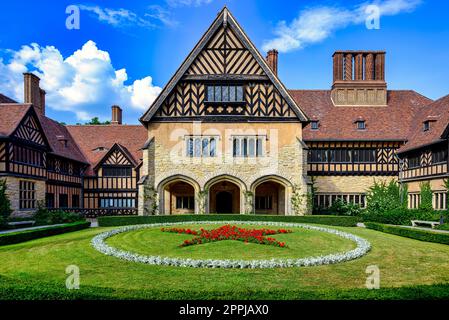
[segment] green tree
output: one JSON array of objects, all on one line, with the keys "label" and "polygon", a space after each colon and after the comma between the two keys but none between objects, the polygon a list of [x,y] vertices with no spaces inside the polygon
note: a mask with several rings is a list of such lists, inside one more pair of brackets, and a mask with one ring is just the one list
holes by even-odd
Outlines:
[{"label": "green tree", "polygon": [[401,194],[403,191],[395,180],[391,180],[388,184],[384,181],[379,182],[375,181],[373,185],[369,189],[367,196],[367,205],[366,212],[372,214],[383,214],[397,208],[404,208],[405,201],[401,201]]},{"label": "green tree", "polygon": [[85,125],[109,125],[110,123],[110,121],[107,121],[101,122],[98,117],[96,117],[92,118],[89,122],[85,123]]},{"label": "green tree", "polygon": [[421,199],[419,207],[420,210],[424,211],[429,212],[433,211],[433,195],[431,187],[430,182],[427,181],[420,184],[420,195]]},{"label": "green tree", "polygon": [[4,227],[7,223],[7,221],[11,213],[12,213],[11,204],[6,193],[7,188],[6,181],[1,179],[0,184],[0,227]]}]

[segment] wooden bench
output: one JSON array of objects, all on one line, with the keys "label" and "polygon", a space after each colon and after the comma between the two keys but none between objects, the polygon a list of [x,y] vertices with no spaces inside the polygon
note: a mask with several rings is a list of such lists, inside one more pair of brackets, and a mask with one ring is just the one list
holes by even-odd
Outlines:
[{"label": "wooden bench", "polygon": [[435,221],[426,221],[416,220],[412,220],[412,226],[415,227],[419,225],[430,225],[433,230],[436,226],[440,225],[440,223]]},{"label": "wooden bench", "polygon": [[8,225],[13,226],[18,226],[29,225],[33,226],[35,223],[35,221],[31,221],[31,220],[29,221],[21,221],[9,222]]}]

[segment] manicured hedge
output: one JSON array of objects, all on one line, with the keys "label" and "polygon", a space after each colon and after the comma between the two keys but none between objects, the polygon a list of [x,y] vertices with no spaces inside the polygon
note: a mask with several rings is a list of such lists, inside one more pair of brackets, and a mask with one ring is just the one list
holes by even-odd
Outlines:
[{"label": "manicured hedge", "polygon": [[164,291],[151,289],[137,290],[130,290],[119,288],[104,288],[82,285],[79,290],[67,290],[64,283],[48,283],[27,279],[27,280],[8,278],[0,276],[0,300],[118,300],[136,299],[155,300],[219,300],[223,299],[230,300],[330,300],[415,300],[420,299],[445,300],[449,299],[449,284],[426,285],[394,288],[382,288],[378,290],[368,290],[363,288],[340,290],[329,289],[313,290],[294,290],[276,289],[264,291],[243,290],[216,292],[208,290],[201,291],[179,290],[170,290]]},{"label": "manicured hedge", "polygon": [[365,224],[367,228],[387,233],[405,237],[414,239],[422,241],[438,243],[445,244],[449,245],[449,234],[439,233],[430,231],[415,229],[408,228],[399,226],[395,226],[387,225],[376,223],[367,222]]},{"label": "manicured hedge", "polygon": [[130,216],[122,217],[118,216],[110,217],[102,217],[98,218],[99,226],[103,227],[146,224],[172,222],[197,221],[273,221],[282,222],[305,223],[319,224],[337,226],[354,227],[360,219],[356,217],[340,216],[279,216],[257,215],[218,215],[178,215],[168,216],[164,215],[158,216]]},{"label": "manicured hedge", "polygon": [[80,230],[85,229],[90,227],[90,222],[85,221],[81,221],[60,226],[56,226],[45,228],[30,230],[20,231],[12,233],[0,234],[0,245],[6,245],[19,243],[35,239],[66,233]]}]

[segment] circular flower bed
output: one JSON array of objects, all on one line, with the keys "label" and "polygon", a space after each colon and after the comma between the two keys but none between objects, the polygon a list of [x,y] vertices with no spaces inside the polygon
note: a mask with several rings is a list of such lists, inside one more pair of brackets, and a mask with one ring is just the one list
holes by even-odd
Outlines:
[{"label": "circular flower bed", "polygon": [[[205,260],[193,259],[173,258],[158,256],[146,256],[114,248],[105,243],[106,239],[118,234],[122,233],[146,228],[165,227],[194,224],[199,222],[160,223],[130,226],[123,227],[102,233],[94,237],[91,242],[93,247],[100,252],[106,255],[113,256],[123,260],[155,265],[185,267],[204,268],[279,268],[294,267],[313,266],[333,264],[353,260],[359,258],[366,254],[371,248],[370,243],[364,239],[349,233],[333,229],[296,223],[245,221],[245,224],[252,225],[260,225],[276,227],[301,228],[330,233],[355,242],[357,246],[355,249],[346,252],[306,258],[294,259],[244,260],[224,260],[204,259]],[[237,224],[242,223],[237,221],[205,221],[201,224]]]}]

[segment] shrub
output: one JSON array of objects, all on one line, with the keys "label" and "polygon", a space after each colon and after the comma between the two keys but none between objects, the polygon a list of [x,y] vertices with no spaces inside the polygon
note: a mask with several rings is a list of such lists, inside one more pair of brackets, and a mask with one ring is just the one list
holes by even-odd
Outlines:
[{"label": "shrub", "polygon": [[0,229],[2,229],[6,227],[7,226],[8,218],[11,214],[12,212],[10,200],[8,198],[6,194],[7,187],[6,182],[5,180],[1,180],[0,183]]},{"label": "shrub", "polygon": [[411,220],[423,220],[427,221],[431,220],[435,220],[433,212],[418,209],[414,210],[403,208],[396,208],[389,211],[378,214],[370,212],[364,212],[363,216],[363,220],[369,222],[374,222],[387,224],[398,225],[411,225]]},{"label": "shrub", "polygon": [[374,214],[383,214],[397,208],[406,208],[406,203],[407,197],[403,194],[407,192],[405,188],[401,188],[397,182],[392,179],[388,184],[384,181],[380,182],[375,181],[373,186],[370,187],[367,196],[367,204],[366,213],[371,215]]},{"label": "shrub", "polygon": [[444,223],[446,224],[439,225],[438,228],[440,230],[444,230],[449,231],[449,223]]},{"label": "shrub", "polygon": [[85,220],[82,216],[76,213],[68,212],[61,210],[51,211],[46,208],[40,205],[34,216],[36,226],[37,225],[50,225],[55,224],[70,223]]},{"label": "shrub", "polygon": [[15,232],[13,233],[0,234],[0,245],[6,245],[19,243],[31,240],[65,233],[85,229],[90,227],[90,222],[82,221],[84,222],[77,222],[60,226],[56,226],[45,228]]},{"label": "shrub", "polygon": [[367,228],[383,232],[400,236],[414,239],[422,241],[438,243],[445,244],[449,245],[449,234],[433,232],[430,230],[413,229],[399,226],[393,226],[376,223],[369,222],[365,224]]},{"label": "shrub", "polygon": [[358,216],[361,214],[362,210],[359,205],[351,203],[349,203],[341,199],[336,199],[338,200],[334,201],[332,205],[329,209],[330,214],[333,214],[339,216]]},{"label": "shrub", "polygon": [[99,226],[104,227],[118,226],[146,224],[172,222],[195,221],[193,222],[210,221],[272,221],[283,222],[306,223],[340,226],[351,227],[355,226],[359,221],[359,217],[341,216],[340,217],[334,216],[279,216],[257,215],[230,215],[178,215],[168,216],[164,215],[158,216],[127,216],[99,217],[98,220]]}]

